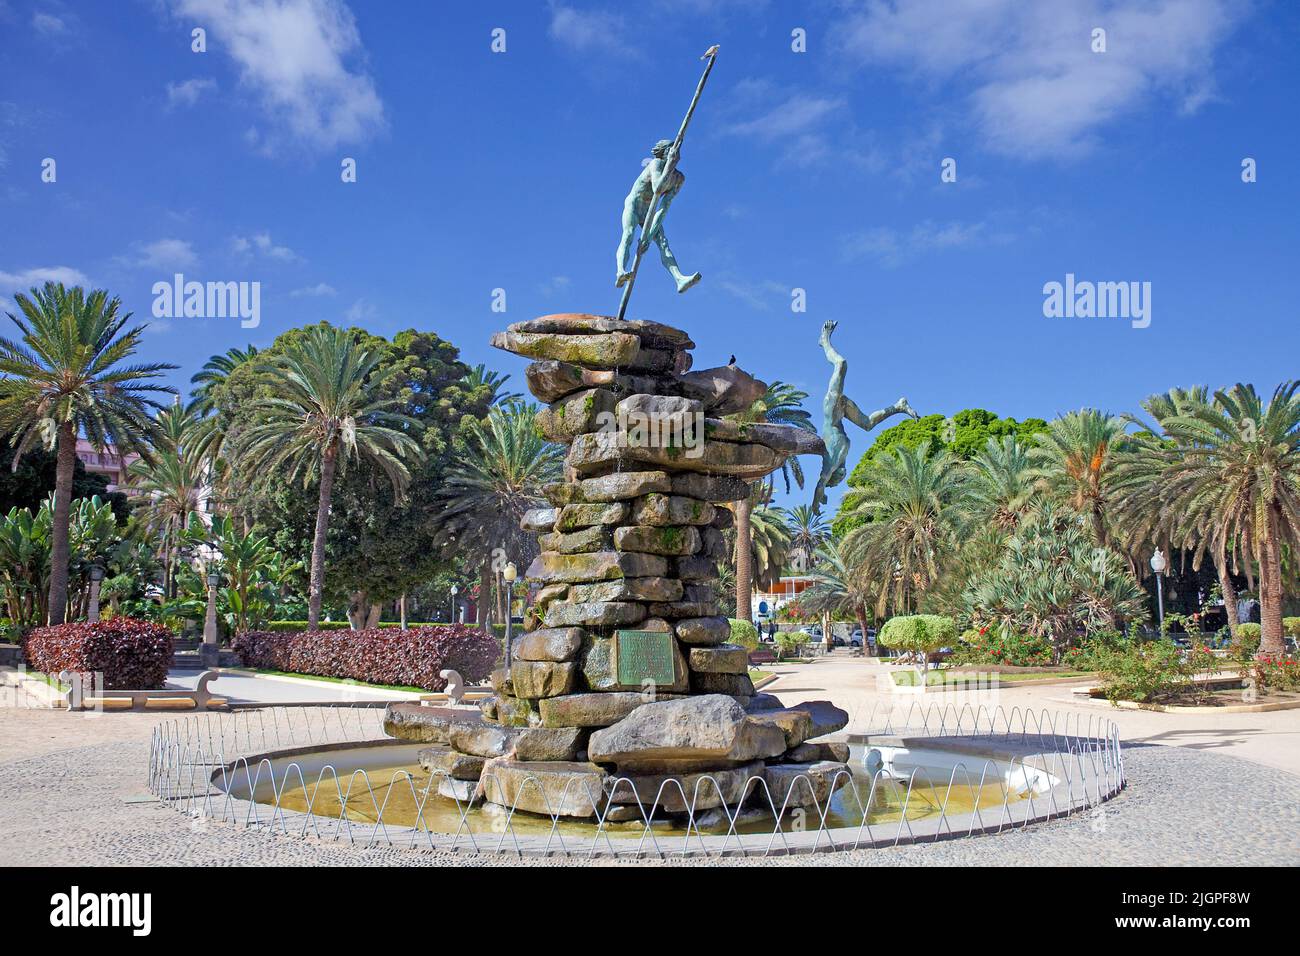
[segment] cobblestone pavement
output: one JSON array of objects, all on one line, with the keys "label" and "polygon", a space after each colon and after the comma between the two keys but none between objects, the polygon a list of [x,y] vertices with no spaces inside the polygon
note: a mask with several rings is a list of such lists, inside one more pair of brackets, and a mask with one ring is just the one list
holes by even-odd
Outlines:
[{"label": "cobblestone pavement", "polygon": [[[43,711],[0,709],[0,865],[394,865],[558,865],[553,861],[486,855],[354,847],[344,843],[310,841],[217,825],[198,825],[158,802],[132,803],[128,799],[144,795],[149,731],[162,715],[120,714],[89,718]],[[1125,748],[1130,787],[1100,811],[998,835],[921,845],[795,857],[720,861],[722,865],[1014,865],[1028,861],[1046,865],[1095,864],[1300,865],[1300,776],[1224,754],[1183,747],[1138,745]],[[639,865],[633,862],[596,861],[572,865]],[[712,861],[692,860],[689,865],[719,865]]]}]

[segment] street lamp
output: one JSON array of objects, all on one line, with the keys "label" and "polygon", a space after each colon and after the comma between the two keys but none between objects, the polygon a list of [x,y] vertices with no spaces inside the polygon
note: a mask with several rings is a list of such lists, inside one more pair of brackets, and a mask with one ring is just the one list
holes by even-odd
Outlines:
[{"label": "street lamp", "polygon": [[457,585],[453,583],[450,588],[451,602],[450,618],[449,622],[453,624],[456,623],[456,597],[459,591],[459,589]]},{"label": "street lamp", "polygon": [[87,617],[88,622],[97,622],[100,617],[100,593],[102,582],[105,576],[105,571],[103,567],[97,564],[92,564],[89,569],[90,585],[90,593]]},{"label": "street lamp", "polygon": [[517,577],[517,568],[513,562],[508,562],[503,570],[502,575],[505,582],[506,596],[506,615],[504,645],[505,668],[511,668],[512,640],[513,635],[512,620],[513,585]]},{"label": "street lamp", "polygon": [[216,602],[218,588],[221,583],[221,574],[214,569],[207,573],[208,597],[203,636],[203,642],[200,652],[200,664],[206,668],[215,667],[219,661]]},{"label": "street lamp", "polygon": [[1150,559],[1150,565],[1156,576],[1157,582],[1158,606],[1158,622],[1161,633],[1163,633],[1163,619],[1164,615],[1163,602],[1162,576],[1167,566],[1167,561],[1165,556],[1158,547]]}]

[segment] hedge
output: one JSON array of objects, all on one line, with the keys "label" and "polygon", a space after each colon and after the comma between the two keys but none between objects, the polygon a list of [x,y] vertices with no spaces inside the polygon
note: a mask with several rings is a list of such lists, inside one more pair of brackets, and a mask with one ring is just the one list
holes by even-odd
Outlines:
[{"label": "hedge", "polygon": [[750,622],[739,619],[729,619],[730,629],[730,643],[744,647],[751,651],[755,650],[761,641],[757,627]]},{"label": "hedge", "polygon": [[[300,632],[308,630],[308,622],[299,620],[269,621],[261,630],[272,632]],[[352,625],[346,620],[340,621],[320,621],[317,627],[317,631],[335,631],[350,630]],[[448,627],[445,623],[413,623],[409,624],[409,628],[422,627]],[[385,621],[379,623],[378,627],[382,629],[400,629],[400,622],[389,622]],[[499,637],[504,636],[505,628],[504,624],[493,624],[490,629]],[[522,628],[516,627],[516,633],[522,633]]]},{"label": "hedge", "polygon": [[393,628],[377,628],[355,631],[244,632],[236,636],[231,645],[248,667],[390,685],[419,687],[431,691],[443,690],[445,682],[438,674],[443,669],[457,670],[467,683],[485,680],[500,655],[499,643],[477,628],[459,624],[413,627],[405,631]]},{"label": "hedge", "polygon": [[172,632],[159,623],[124,617],[117,617],[92,623],[69,623],[52,627],[36,628],[29,632],[23,642],[24,652],[28,665],[37,671],[54,676],[63,670],[75,673],[102,674],[104,690],[134,689],[139,690],[160,689],[164,687],[173,652]]}]

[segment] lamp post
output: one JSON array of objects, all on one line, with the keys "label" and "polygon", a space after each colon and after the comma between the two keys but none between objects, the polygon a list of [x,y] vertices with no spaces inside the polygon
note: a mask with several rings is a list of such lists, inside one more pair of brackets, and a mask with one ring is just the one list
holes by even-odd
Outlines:
[{"label": "lamp post", "polygon": [[208,595],[202,645],[200,651],[200,662],[203,667],[208,668],[217,666],[219,659],[219,654],[216,605],[217,589],[221,582],[220,573],[214,570],[207,574]]},{"label": "lamp post", "polygon": [[105,574],[104,568],[96,563],[89,567],[90,587],[89,603],[87,614],[87,621],[92,623],[98,621],[100,617],[100,595],[101,587]]},{"label": "lamp post", "polygon": [[1158,622],[1160,631],[1163,635],[1163,620],[1164,616],[1162,580],[1163,573],[1167,566],[1167,559],[1158,547],[1150,559],[1150,565],[1156,576],[1157,582],[1158,608]]},{"label": "lamp post", "polygon": [[513,585],[517,577],[517,568],[513,562],[508,562],[503,570],[502,575],[505,582],[506,596],[506,614],[504,644],[504,659],[507,670],[512,666],[512,639],[513,635],[512,620]]},{"label": "lamp post", "polygon": [[459,589],[457,585],[453,583],[450,588],[451,602],[449,623],[456,624],[456,599]]}]

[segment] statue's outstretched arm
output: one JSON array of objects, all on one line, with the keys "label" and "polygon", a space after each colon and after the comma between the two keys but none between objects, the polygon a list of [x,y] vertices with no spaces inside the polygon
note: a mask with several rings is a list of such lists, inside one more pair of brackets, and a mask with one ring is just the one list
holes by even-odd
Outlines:
[{"label": "statue's outstretched arm", "polygon": [[844,417],[865,431],[870,431],[881,422],[892,416],[900,414],[906,414],[914,418],[920,417],[912,410],[905,398],[901,398],[893,404],[865,415],[852,399],[845,396],[842,400]]}]

